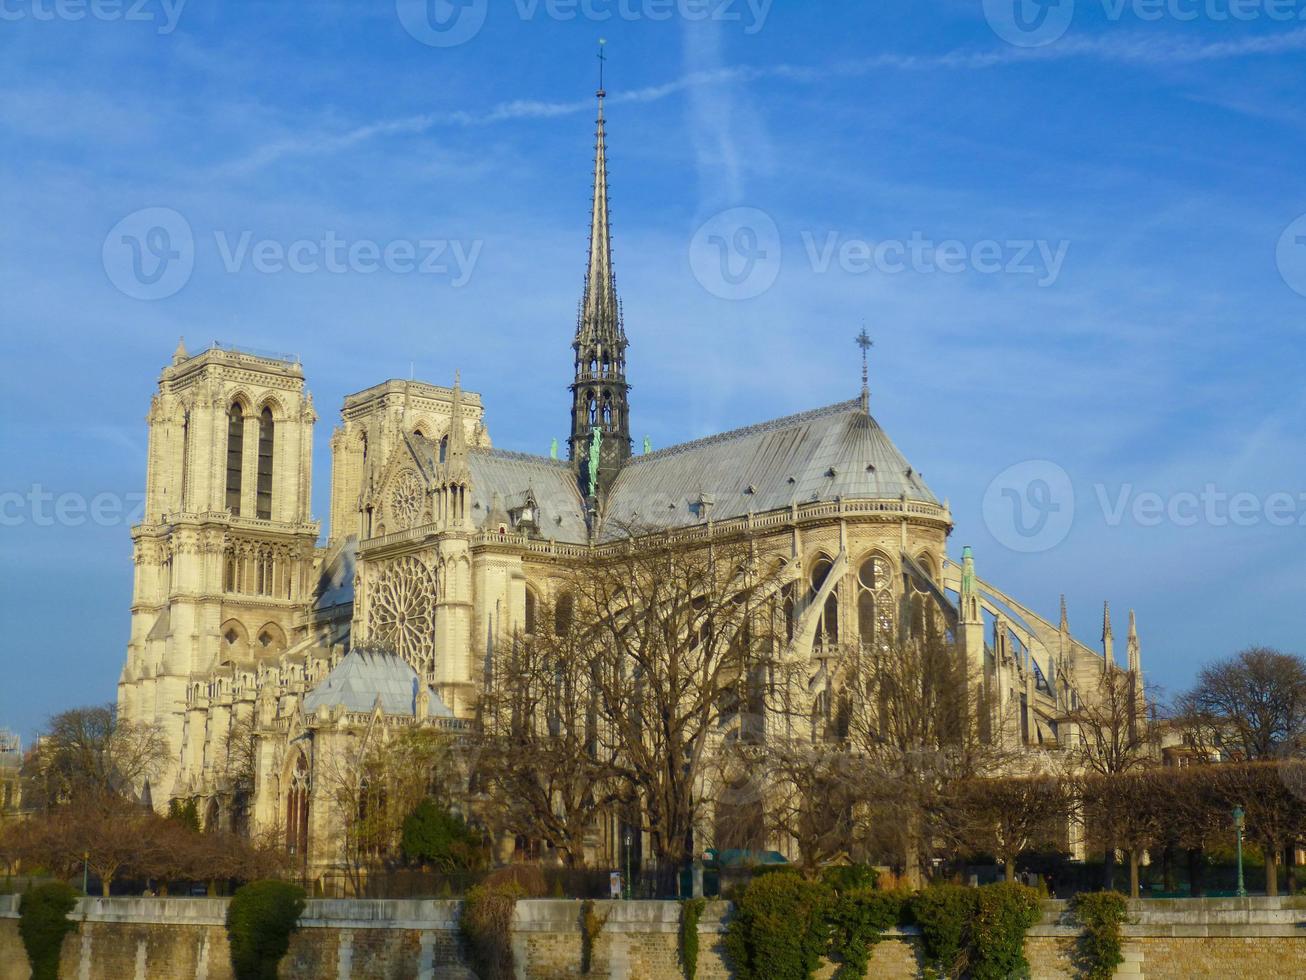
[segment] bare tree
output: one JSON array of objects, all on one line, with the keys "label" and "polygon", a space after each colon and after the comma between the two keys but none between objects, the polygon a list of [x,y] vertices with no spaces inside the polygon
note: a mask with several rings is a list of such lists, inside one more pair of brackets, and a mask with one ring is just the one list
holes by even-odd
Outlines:
[{"label": "bare tree", "polygon": [[[798,864],[809,876],[825,863],[841,858],[860,860],[865,858],[865,807],[859,790],[864,784],[861,761],[841,745],[776,736],[768,741],[756,770],[762,778],[757,781],[758,796],[740,809],[737,819],[751,815],[775,838],[791,841],[798,848]],[[765,787],[765,801],[761,799],[761,787]]]},{"label": "bare tree", "polygon": [[479,704],[483,740],[476,767],[478,786],[486,791],[503,827],[518,835],[549,842],[567,867],[585,867],[587,841],[595,830],[599,813],[616,804],[630,805],[631,787],[618,776],[618,740],[600,737],[600,693],[593,677],[597,666],[590,649],[592,622],[576,620],[569,593],[561,606],[541,607],[534,634],[512,636],[503,655],[496,661]]},{"label": "bare tree", "polygon": [[957,784],[999,772],[1005,757],[997,745],[984,738],[978,678],[972,677],[964,653],[930,617],[903,626],[897,639],[856,647],[841,664],[843,699],[837,709],[849,751],[866,763],[860,770],[862,799],[874,801],[886,829],[896,838],[907,881],[914,888],[923,882],[922,872],[932,856],[932,846],[948,829],[947,811]]},{"label": "bare tree", "polygon": [[1123,773],[1155,764],[1158,736],[1154,718],[1149,715],[1147,698],[1140,678],[1134,673],[1109,665],[1087,689],[1079,692],[1078,705],[1069,713],[1068,720],[1077,734],[1068,747],[1069,757],[1077,769],[1100,774]]},{"label": "bare tree", "polygon": [[130,722],[120,719],[113,704],[71,709],[51,718],[46,731],[24,767],[37,805],[48,807],[70,802],[82,796],[133,795],[162,770],[170,755],[167,740],[157,726]]},{"label": "bare tree", "polygon": [[1263,760],[1299,751],[1306,740],[1306,658],[1268,648],[1252,647],[1227,660],[1209,665],[1200,672],[1196,686],[1177,700],[1177,714],[1187,733],[1203,747],[1210,748],[1216,739],[1235,756],[1248,761]]},{"label": "bare tree", "polygon": [[953,818],[958,824],[959,836],[975,850],[990,852],[1003,862],[1007,881],[1015,881],[1016,860],[1022,852],[1043,848],[1061,848],[1065,846],[1065,827],[1074,803],[1074,794],[1069,780],[1061,775],[992,778],[969,781],[957,788]]},{"label": "bare tree", "polygon": [[1269,896],[1278,896],[1278,866],[1285,848],[1306,836],[1306,804],[1298,793],[1306,784],[1306,763],[1289,761],[1280,763],[1264,762],[1203,767],[1203,771],[1216,787],[1215,794],[1223,803],[1223,817],[1229,827],[1231,809],[1236,805],[1244,809],[1248,836],[1261,845],[1266,861],[1266,889]]},{"label": "bare tree", "polygon": [[682,540],[672,535],[632,535],[623,544],[582,565],[574,575],[575,619],[585,637],[600,723],[599,739],[609,744],[600,752],[615,760],[616,777],[633,790],[656,858],[660,889],[673,892],[677,870],[694,857],[694,830],[712,813],[712,788],[704,778],[707,760],[748,701],[740,693],[770,668],[781,669],[776,633],[775,599],[781,570],[758,557],[750,540]]},{"label": "bare tree", "polygon": [[451,778],[453,768],[450,741],[446,732],[421,727],[390,731],[376,718],[365,731],[345,734],[321,754],[319,765],[340,844],[340,856],[355,894],[364,895],[369,877],[383,862],[397,858],[404,819],[426,798],[449,799],[446,781]]}]

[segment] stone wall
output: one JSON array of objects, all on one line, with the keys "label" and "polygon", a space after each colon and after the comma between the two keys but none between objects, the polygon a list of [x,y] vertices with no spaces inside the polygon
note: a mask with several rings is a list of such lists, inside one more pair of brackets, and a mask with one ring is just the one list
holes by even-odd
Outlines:
[{"label": "stone wall", "polygon": [[[1306,899],[1249,899],[1131,902],[1131,923],[1125,928],[1127,961],[1117,976],[1151,980],[1306,975]],[[289,980],[472,980],[457,934],[455,901],[310,901],[280,974]],[[72,913],[80,927],[65,940],[59,975],[82,980],[232,980],[224,922],[226,902],[220,899],[87,898]],[[679,906],[671,902],[598,902],[596,912],[606,920],[594,947],[590,977],[659,980],[681,976],[678,960]],[[580,902],[520,901],[512,940],[521,978],[558,980],[579,976],[581,959]],[[1073,958],[1079,930],[1067,920],[1065,902],[1047,902],[1042,921],[1028,934],[1026,952],[1037,980],[1078,977]],[[868,977],[909,980],[920,976],[918,939],[908,928],[895,931],[874,949]],[[729,980],[721,943],[729,906],[710,902],[700,922],[699,977],[703,980]],[[0,897],[0,980],[28,980],[29,974],[17,927],[17,897]],[[827,965],[817,978],[827,980],[834,969]]]}]

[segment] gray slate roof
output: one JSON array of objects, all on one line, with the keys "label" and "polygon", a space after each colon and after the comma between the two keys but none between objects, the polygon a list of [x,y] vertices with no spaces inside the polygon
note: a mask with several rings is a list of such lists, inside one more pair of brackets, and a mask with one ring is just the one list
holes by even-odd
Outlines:
[{"label": "gray slate roof", "polygon": [[938,504],[937,499],[874,419],[863,411],[858,399],[671,447],[631,459],[617,476],[604,512],[605,537],[619,536],[623,528],[633,525],[666,528],[695,525],[706,519],[724,520],[801,504],[846,499],[900,499]]},{"label": "gray slate roof", "polygon": [[[486,529],[496,498],[501,509],[519,506],[528,491],[534,495],[539,511],[539,530],[542,538],[574,543],[585,543],[588,539],[583,504],[576,478],[568,462],[545,457],[494,449],[471,449],[467,455],[471,477],[471,516],[476,529]],[[418,461],[428,474],[434,474],[438,461],[439,445],[419,435],[412,435],[409,440]]]},{"label": "gray slate roof", "polygon": [[[415,717],[417,708],[417,697],[421,683],[416,671],[404,660],[393,653],[356,649],[345,656],[304,698],[303,708],[306,713],[313,713],[320,707],[342,705],[351,713],[370,713],[380,698],[381,711],[388,715]],[[428,717],[452,717],[452,713],[434,691],[430,691]]]}]

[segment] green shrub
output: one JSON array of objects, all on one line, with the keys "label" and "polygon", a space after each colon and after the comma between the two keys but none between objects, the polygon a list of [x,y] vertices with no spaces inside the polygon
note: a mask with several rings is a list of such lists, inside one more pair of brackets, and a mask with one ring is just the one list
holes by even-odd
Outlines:
[{"label": "green shrub", "polygon": [[855,890],[874,889],[878,881],[878,872],[873,866],[861,864],[827,867],[821,871],[821,879],[833,892],[840,893]]},{"label": "green shrub", "polygon": [[768,874],[756,878],[740,893],[733,918],[725,940],[725,947],[738,980],[808,980],[817,967],[827,944],[824,914],[829,892],[822,884],[806,880],[796,874]]},{"label": "green shrub", "polygon": [[970,940],[970,926],[976,915],[978,890],[957,885],[932,885],[913,896],[909,904],[911,917],[921,929],[922,950],[927,968],[935,976],[953,976],[962,968]]},{"label": "green shrub", "polygon": [[1036,889],[1014,883],[999,883],[978,888],[975,919],[971,928],[970,975],[974,980],[1006,980],[1029,976],[1030,968],[1024,954],[1024,942],[1027,931],[1040,917],[1040,901]]},{"label": "green shrub", "polygon": [[1127,919],[1128,910],[1124,897],[1116,892],[1079,893],[1071,905],[1072,916],[1086,929],[1078,943],[1078,958],[1087,980],[1110,980],[1117,966],[1123,963],[1122,947],[1123,939],[1121,927]]},{"label": "green shrub", "polygon": [[514,961],[511,945],[511,928],[516,903],[519,898],[543,897],[548,892],[543,874],[537,866],[515,865],[494,872],[479,885],[469,890],[463,903],[459,921],[459,929],[466,943],[475,974],[482,980],[511,980],[515,976]]},{"label": "green shrub", "polygon": [[288,949],[291,936],[305,907],[306,894],[303,888],[286,882],[267,880],[244,885],[236,891],[228,906],[226,921],[233,972],[236,980],[276,980],[278,965]]},{"label": "green shrub", "polygon": [[908,898],[906,893],[894,891],[878,891],[868,886],[844,890],[832,895],[828,902],[826,913],[830,952],[840,963],[834,975],[835,980],[862,980],[868,969],[872,948],[882,937],[886,930],[899,924]]},{"label": "green shrub", "polygon": [[702,898],[681,900],[681,908],[679,957],[686,980],[695,980],[696,976],[699,947],[698,925],[706,903]]},{"label": "green shrub", "polygon": [[73,889],[64,883],[56,882],[36,886],[23,895],[20,904],[19,932],[31,967],[32,980],[56,980],[61,947],[66,934],[77,929],[77,924],[66,917],[76,906],[77,896]]},{"label": "green shrub", "polygon": [[402,826],[401,850],[406,860],[432,866],[445,873],[477,869],[485,864],[485,847],[481,835],[467,825],[463,818],[430,799],[425,799],[405,819]]}]

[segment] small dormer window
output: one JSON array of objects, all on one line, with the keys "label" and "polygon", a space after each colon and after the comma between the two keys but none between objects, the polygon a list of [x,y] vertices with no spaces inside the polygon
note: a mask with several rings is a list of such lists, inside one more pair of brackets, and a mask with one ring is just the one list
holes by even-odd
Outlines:
[{"label": "small dormer window", "polygon": [[755,495],[757,491],[754,485],[750,484],[745,488],[744,493],[747,495]]}]

